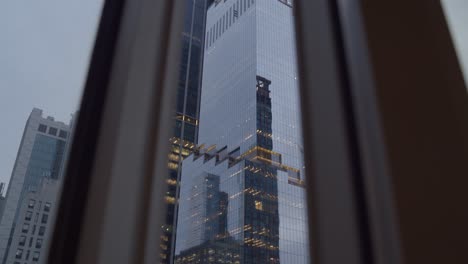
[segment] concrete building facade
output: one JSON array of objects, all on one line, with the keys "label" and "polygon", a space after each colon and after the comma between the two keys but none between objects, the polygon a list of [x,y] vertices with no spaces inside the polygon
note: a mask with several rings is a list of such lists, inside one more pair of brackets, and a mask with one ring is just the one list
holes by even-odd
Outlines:
[{"label": "concrete building facade", "polygon": [[24,198],[19,208],[18,217],[12,237],[10,248],[6,263],[21,264],[46,263],[47,253],[47,246],[49,241],[49,237],[53,228],[55,210],[57,206],[57,199],[61,181],[48,178],[44,178],[39,188],[35,191],[28,192]]},{"label": "concrete building facade", "polygon": [[44,179],[49,178],[53,180],[59,180],[62,176],[66,153],[67,143],[70,137],[70,126],[62,122],[55,121],[53,117],[44,117],[41,109],[34,108],[31,113],[27,121],[23,134],[5,197],[3,213],[0,222],[0,262],[7,263],[8,256],[12,253],[10,249],[12,245],[14,232],[20,218],[20,210],[25,199],[32,192],[38,192],[41,188]]}]

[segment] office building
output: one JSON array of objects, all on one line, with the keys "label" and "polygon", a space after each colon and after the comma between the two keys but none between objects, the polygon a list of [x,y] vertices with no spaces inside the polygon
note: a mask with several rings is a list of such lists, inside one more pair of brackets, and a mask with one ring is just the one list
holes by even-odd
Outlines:
[{"label": "office building", "polygon": [[13,262],[6,262],[11,254],[15,254],[9,249],[13,246],[12,242],[15,241],[14,232],[20,220],[21,209],[26,197],[33,193],[37,193],[41,191],[42,185],[46,178],[53,180],[60,180],[62,176],[65,159],[67,143],[69,139],[70,126],[62,122],[55,121],[53,117],[43,117],[42,110],[34,108],[31,113],[27,121],[23,134],[6,193],[3,212],[0,223],[0,260],[3,263],[15,263]]},{"label": "office building", "polygon": [[1,218],[2,213],[3,215],[3,211],[5,203],[5,198],[4,194],[5,188],[5,184],[6,183],[2,182],[0,184],[0,220]]},{"label": "office building", "polygon": [[193,151],[197,141],[198,133],[200,93],[202,72],[203,58],[204,34],[207,6],[213,0],[186,0],[185,7],[184,22],[182,36],[182,51],[179,69],[179,75],[177,89],[176,108],[174,132],[170,140],[171,145],[168,164],[169,172],[169,176],[167,180],[168,188],[165,198],[167,209],[166,222],[162,229],[163,233],[161,237],[161,263],[171,263],[173,257],[175,233],[174,225],[176,224],[178,188],[178,181],[180,177],[180,167],[181,161]]},{"label": "office building", "polygon": [[304,186],[304,173],[303,150],[300,119],[295,38],[293,23],[292,2],[284,0],[228,0],[211,3],[207,13],[203,74],[198,141],[200,145],[182,163],[181,187],[179,204],[176,247],[176,263],[309,263],[308,236]]},{"label": "office building", "polygon": [[29,191],[25,196],[19,207],[17,222],[13,231],[12,240],[6,263],[19,264],[27,264],[46,263],[47,253],[47,247],[52,229],[53,231],[54,215],[58,201],[57,199],[58,195],[60,181],[49,178],[44,178],[39,188],[33,191]]}]

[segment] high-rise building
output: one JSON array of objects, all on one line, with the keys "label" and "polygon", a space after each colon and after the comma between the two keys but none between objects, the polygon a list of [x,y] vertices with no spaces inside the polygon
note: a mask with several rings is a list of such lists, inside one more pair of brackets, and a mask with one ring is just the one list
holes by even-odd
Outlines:
[{"label": "high-rise building", "polygon": [[56,209],[60,181],[49,178],[44,178],[38,189],[28,192],[19,207],[18,218],[13,233],[9,252],[6,263],[19,264],[39,264],[46,263],[47,254],[47,247],[49,239],[53,226],[54,213]]},{"label": "high-rise building", "polygon": [[5,188],[5,184],[6,183],[2,182],[0,184],[0,220],[1,218],[2,213],[3,215],[3,211],[5,203],[5,198],[4,194]]},{"label": "high-rise building", "polygon": [[182,162],[182,170],[177,229],[176,252],[176,263],[309,263],[308,236],[304,184],[304,166],[299,104],[295,36],[293,23],[292,0],[226,0],[213,2],[208,9],[206,26],[203,74],[198,141],[200,144],[191,155]]},{"label": "high-rise building", "polygon": [[198,136],[199,110],[201,81],[203,60],[204,33],[207,7],[212,0],[186,0],[185,6],[184,23],[182,35],[182,54],[179,69],[179,74],[177,92],[175,122],[174,132],[170,140],[171,146],[168,165],[169,169],[169,176],[167,180],[168,188],[165,198],[167,206],[167,212],[165,224],[162,228],[163,234],[161,237],[161,263],[171,263],[173,258],[175,231],[174,224],[175,226],[177,211],[178,183],[180,176],[180,169],[181,161],[191,153],[196,145]]},{"label": "high-rise building", "polygon": [[34,108],[31,113],[26,123],[14,166],[8,186],[4,203],[4,207],[0,223],[0,260],[2,263],[26,263],[26,254],[20,259],[11,262],[9,256],[17,253],[10,250],[13,246],[16,250],[19,246],[13,243],[19,238],[13,237],[18,224],[25,219],[20,219],[23,206],[27,201],[25,200],[33,193],[37,194],[42,192],[44,180],[47,179],[58,181],[62,178],[63,168],[66,157],[66,153],[67,143],[70,137],[70,126],[62,122],[55,121],[53,117],[42,117],[42,110]]}]

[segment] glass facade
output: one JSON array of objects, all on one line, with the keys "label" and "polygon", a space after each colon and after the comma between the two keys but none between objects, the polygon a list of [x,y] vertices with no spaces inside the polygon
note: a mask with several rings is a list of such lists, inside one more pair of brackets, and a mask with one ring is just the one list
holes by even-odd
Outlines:
[{"label": "glass facade", "polygon": [[171,146],[168,165],[169,171],[169,175],[167,181],[168,187],[165,199],[167,206],[166,224],[162,226],[163,233],[160,246],[163,251],[161,255],[161,263],[170,263],[174,246],[174,225],[176,220],[178,187],[178,183],[180,176],[180,162],[193,151],[198,138],[199,110],[204,40],[204,31],[207,7],[210,0],[186,0],[185,7],[184,22],[184,26],[182,34],[182,49],[176,98],[176,109],[173,135],[170,139]]},{"label": "glass facade", "polygon": [[65,153],[65,148],[66,142],[61,139],[55,138],[40,134],[37,134],[34,143],[24,183],[23,192],[29,191],[33,191],[39,187],[43,178],[59,179],[59,175]]},{"label": "glass facade", "polygon": [[182,170],[177,229],[176,252],[175,263],[309,263],[308,238],[305,199],[303,150],[299,108],[297,68],[291,1],[255,0],[227,0],[212,4],[208,9],[205,38],[207,42],[205,46],[198,146],[192,154],[182,162]]}]

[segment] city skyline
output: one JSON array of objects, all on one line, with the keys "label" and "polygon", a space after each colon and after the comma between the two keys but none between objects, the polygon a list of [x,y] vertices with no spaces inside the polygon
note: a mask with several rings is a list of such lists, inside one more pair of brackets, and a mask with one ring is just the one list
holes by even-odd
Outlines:
[{"label": "city skyline", "polygon": [[42,109],[49,115],[67,123],[72,115],[78,108],[88,68],[89,59],[91,52],[103,2],[102,0],[83,0],[78,3],[46,0],[41,2],[8,1],[0,3],[0,41],[2,45],[0,52],[0,110],[3,119],[2,126],[2,137],[0,137],[0,182],[9,182],[25,122],[34,107]]},{"label": "city skyline", "polygon": [[[196,173],[185,192],[202,197],[214,197],[211,201],[193,200],[191,206],[203,209],[208,225],[197,225],[195,221],[188,228],[203,230],[195,240],[191,241],[178,252],[181,257],[176,263],[185,263],[184,254],[200,254],[201,259],[211,257],[205,254],[210,250],[218,251],[218,256],[230,255],[233,263],[240,260],[240,238],[228,230],[228,215],[233,213],[227,209],[241,203],[257,219],[274,222],[269,231],[270,238],[263,237],[261,242],[245,229],[243,234],[252,236],[246,244],[263,243],[274,249],[284,247],[279,239],[269,239],[284,234],[284,226],[289,220],[278,213],[288,209],[278,201],[271,202],[268,198],[254,199],[247,195],[242,196],[243,201],[228,199],[235,193],[227,188],[223,178],[243,170],[242,175],[235,179],[247,185],[262,185],[264,196],[280,196],[279,192],[294,192],[300,189],[304,179],[302,156],[300,118],[290,113],[299,112],[298,101],[291,100],[290,93],[282,92],[277,87],[298,88],[296,62],[290,64],[281,62],[296,57],[295,52],[284,52],[293,44],[282,45],[274,39],[282,36],[280,31],[275,35],[258,34],[259,27],[267,28],[262,20],[256,20],[252,31],[242,28],[247,37],[255,37],[255,42],[237,42],[231,37],[231,45],[222,42],[231,26],[231,19],[246,16],[252,6],[264,0],[247,0],[248,7],[240,5],[242,10],[225,9],[221,15],[216,13],[218,24],[211,21],[207,32],[197,39],[193,47],[198,45],[207,52],[210,67],[204,77],[207,94],[202,100],[204,117],[199,117],[198,102],[194,106],[190,100],[197,101],[200,95],[200,86],[189,84],[191,76],[198,73],[181,74],[190,78],[180,81],[176,109],[176,127],[171,142],[177,149],[170,153],[168,167],[177,173],[183,158],[189,156],[189,161],[183,163],[183,167]],[[86,15],[77,22],[57,11],[62,8],[72,12],[73,7],[62,5],[49,12],[55,13],[52,18],[46,18],[47,11],[40,15],[34,14],[25,21],[5,14],[4,21],[10,19],[18,25],[7,31],[0,41],[5,40],[5,49],[0,52],[0,60],[5,61],[0,67],[0,85],[6,94],[0,98],[0,109],[5,117],[3,136],[0,140],[0,182],[6,183],[4,194],[10,186],[25,124],[32,109],[44,109],[45,116],[54,116],[56,120],[68,125],[79,105],[98,20],[101,2],[88,1],[82,7]],[[454,42],[466,81],[468,81],[468,33],[462,26],[468,19],[461,15],[468,7],[463,1],[444,1],[451,31],[455,34]],[[229,100],[213,101],[227,95],[214,92],[214,88],[230,86],[256,88],[256,94],[249,90],[233,90]],[[218,51],[237,49],[236,42],[244,48],[239,64],[228,62],[240,54]],[[53,23],[53,19],[62,19],[75,26],[68,31]],[[178,199],[175,188],[166,193],[166,202],[171,205]],[[289,223],[302,227],[303,205],[299,205],[299,209],[294,212],[302,221]],[[280,67],[291,67],[283,80],[276,73]],[[289,21],[270,30],[283,30],[293,24]],[[29,50],[27,44],[40,38],[38,47]],[[280,260],[280,253],[268,252],[268,258]],[[288,197],[299,203],[304,198],[299,190],[297,197]],[[249,182],[249,178],[259,177],[267,174],[263,181]],[[235,67],[241,71],[223,75],[223,71],[228,72]],[[299,240],[306,239],[306,234],[295,234]],[[177,135],[177,128],[188,131]],[[279,52],[281,56],[269,57],[274,52]],[[304,243],[296,241],[300,248],[306,247]],[[190,64],[191,54],[184,58]],[[45,35],[37,34],[46,27]],[[247,188],[236,190],[242,192],[252,190]],[[36,31],[29,37],[28,30]],[[200,140],[197,126],[201,127]],[[182,66],[185,53],[182,49]],[[251,48],[260,54],[250,53]],[[25,8],[20,3],[15,8]],[[198,51],[198,56],[203,56],[203,51]],[[202,186],[200,191],[192,186]],[[250,62],[247,57],[257,58]],[[180,176],[173,174],[171,180]],[[172,181],[168,186],[177,186]],[[168,223],[174,220],[168,216]],[[245,218],[241,221],[255,221]],[[198,84],[201,80],[191,80]],[[241,108],[245,112],[235,112]],[[20,45],[14,47],[19,40]]]},{"label": "city skyline", "polygon": [[[4,123],[0,140],[0,181],[8,184],[24,124],[32,108],[36,107],[44,110],[58,120],[69,120],[71,113],[76,111],[80,100],[98,21],[103,1],[86,0],[76,3],[47,0],[45,1],[24,3],[20,1],[11,1],[0,3],[0,40],[2,44],[0,51],[0,88],[2,92],[0,99],[0,112],[4,114]],[[468,2],[461,0],[444,0],[442,2],[449,20],[466,81],[468,81],[468,31],[464,30],[468,22],[468,17],[464,15],[468,9]],[[17,16],[18,12],[24,15]],[[29,44],[34,41],[34,46]]]}]

